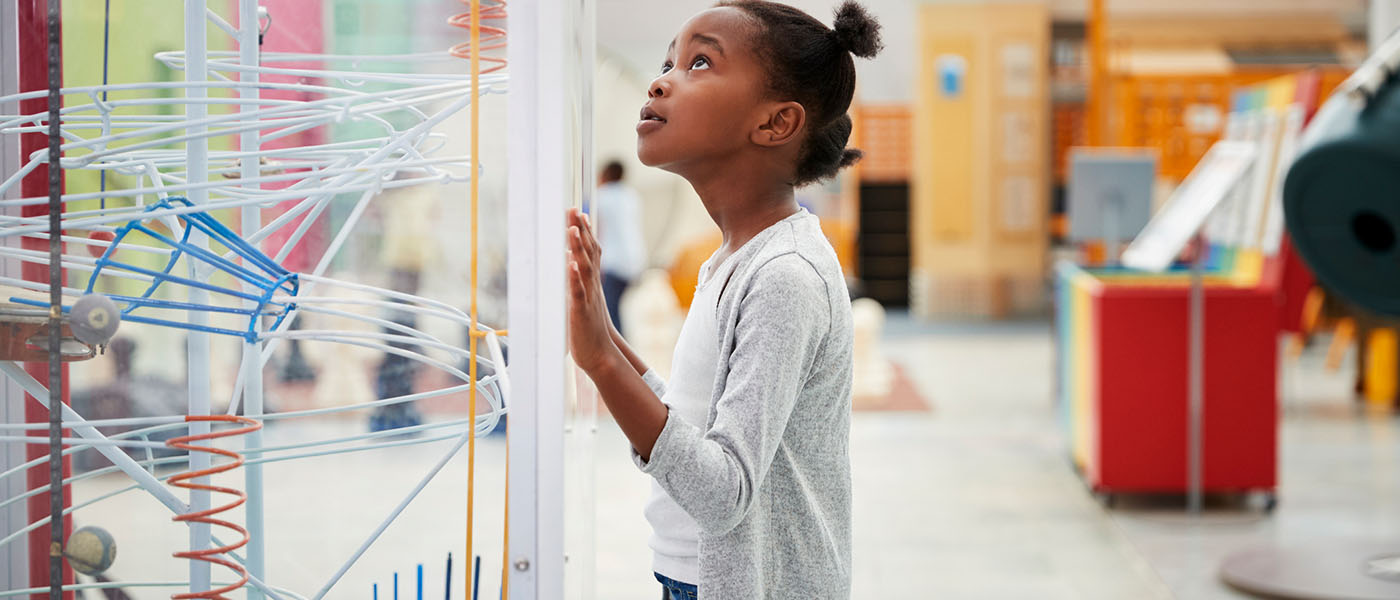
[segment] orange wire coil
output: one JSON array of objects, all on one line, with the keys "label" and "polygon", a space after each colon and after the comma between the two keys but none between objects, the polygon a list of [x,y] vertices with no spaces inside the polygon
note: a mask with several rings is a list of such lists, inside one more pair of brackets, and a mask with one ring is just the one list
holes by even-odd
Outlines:
[{"label": "orange wire coil", "polygon": [[[490,65],[480,70],[481,74],[492,73],[507,67],[507,59],[496,56],[485,56],[486,52],[505,48],[507,44],[507,32],[504,25],[508,17],[506,0],[480,0],[479,14],[481,23],[479,23],[481,56],[479,60]],[[453,46],[448,50],[452,56],[464,59],[471,59],[471,41],[466,41]],[[470,11],[452,16],[447,20],[450,25],[470,30],[472,20]],[[464,4],[470,6],[474,0],[459,0]],[[494,25],[487,25],[488,21]]]},{"label": "orange wire coil", "polygon": [[175,516],[173,520],[177,522],[193,522],[219,526],[236,532],[241,538],[234,543],[218,547],[174,553],[175,558],[202,561],[223,566],[233,571],[239,578],[238,582],[212,590],[173,595],[174,600],[196,599],[205,600],[229,600],[224,594],[240,589],[249,581],[246,568],[227,558],[227,554],[248,544],[249,538],[246,528],[215,516],[237,508],[246,502],[247,495],[241,490],[192,481],[240,468],[244,463],[243,455],[235,451],[193,443],[242,435],[262,429],[262,423],[246,417],[231,415],[186,416],[186,422],[238,423],[245,426],[238,428],[173,438],[166,442],[167,446],[191,452],[203,452],[230,458],[230,462],[177,474],[169,479],[169,485],[190,490],[214,492],[234,497],[228,503],[208,509]]}]

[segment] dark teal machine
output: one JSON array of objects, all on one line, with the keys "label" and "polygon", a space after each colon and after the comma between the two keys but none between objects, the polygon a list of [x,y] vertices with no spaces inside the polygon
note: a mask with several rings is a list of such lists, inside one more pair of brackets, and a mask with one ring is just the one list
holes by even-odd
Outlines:
[{"label": "dark teal machine", "polygon": [[[1326,288],[1364,309],[1392,317],[1400,317],[1400,31],[1381,44],[1380,48],[1351,76],[1315,116],[1302,141],[1302,152],[1292,166],[1283,187],[1286,225],[1300,254]],[[1227,558],[1220,568],[1221,579],[1236,589],[1266,597],[1317,599],[1346,597],[1365,600],[1400,599],[1400,542],[1382,537],[1378,539],[1311,540],[1303,547],[1264,546],[1239,551]]]},{"label": "dark teal machine", "polygon": [[1317,116],[1304,142],[1308,146],[1291,167],[1284,186],[1284,204],[1287,226],[1297,250],[1326,288],[1365,309],[1389,316],[1400,316],[1400,76],[1392,65],[1382,63],[1370,76],[1370,84],[1352,80]]}]

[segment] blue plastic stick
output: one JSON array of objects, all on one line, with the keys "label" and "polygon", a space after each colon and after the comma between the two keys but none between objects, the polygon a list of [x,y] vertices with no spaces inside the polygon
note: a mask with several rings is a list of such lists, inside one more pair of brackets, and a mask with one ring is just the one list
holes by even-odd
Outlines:
[{"label": "blue plastic stick", "polygon": [[117,301],[126,302],[157,309],[168,309],[195,310],[216,313],[226,313],[250,315],[254,312],[252,309],[199,304],[159,299],[139,298],[115,294],[106,294],[107,298]]},{"label": "blue plastic stick", "polygon": [[480,571],[480,563],[481,559],[480,555],[476,555],[474,559],[473,578],[472,600],[477,600],[479,591]]},{"label": "blue plastic stick", "polygon": [[377,600],[377,583],[373,584],[372,585],[372,600]]},{"label": "blue plastic stick", "polygon": [[417,600],[423,600],[423,564],[417,564],[417,591],[416,596]]},{"label": "blue plastic stick", "polygon": [[451,585],[453,577],[452,570],[452,554],[449,552],[447,556],[446,571],[445,594],[445,600],[451,600]]},{"label": "blue plastic stick", "polygon": [[399,588],[398,581],[398,573],[394,571],[393,576],[393,600],[398,600],[398,592]]}]

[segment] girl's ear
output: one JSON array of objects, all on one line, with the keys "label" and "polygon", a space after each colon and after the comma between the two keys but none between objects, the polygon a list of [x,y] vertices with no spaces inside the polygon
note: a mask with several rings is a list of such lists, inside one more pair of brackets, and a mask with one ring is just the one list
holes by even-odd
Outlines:
[{"label": "girl's ear", "polygon": [[796,139],[805,124],[805,110],[800,103],[788,101],[776,104],[769,111],[767,120],[751,132],[751,141],[759,146],[770,147],[782,146]]}]

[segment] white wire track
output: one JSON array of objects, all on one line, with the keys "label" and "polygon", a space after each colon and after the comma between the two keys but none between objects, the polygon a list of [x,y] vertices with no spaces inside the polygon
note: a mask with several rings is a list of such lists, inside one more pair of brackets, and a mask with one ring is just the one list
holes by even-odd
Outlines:
[{"label": "white wire track", "polygon": [[[466,417],[403,428],[252,448],[251,465],[449,441],[444,454],[322,587],[304,596],[253,574],[248,587],[272,599],[322,598],[462,446],[472,428],[478,436],[492,431],[506,411],[509,388],[499,339],[492,328],[480,326],[488,354],[476,358],[481,378],[472,382],[464,365],[471,359],[464,347],[426,333],[434,322],[467,328],[471,321],[463,307],[397,291],[325,277],[325,273],[377,193],[403,187],[465,182],[474,175],[472,157],[442,155],[447,139],[435,129],[474,102],[463,63],[444,52],[395,55],[339,55],[264,52],[250,65],[241,51],[200,51],[196,57],[183,52],[161,52],[152,58],[178,71],[198,63],[211,80],[133,83],[63,88],[68,104],[61,109],[62,169],[107,173],[109,189],[63,194],[62,232],[50,232],[47,217],[0,216],[0,258],[47,266],[48,253],[19,248],[18,237],[45,241],[57,233],[66,244],[61,266],[86,278],[97,272],[97,288],[120,282],[180,287],[144,272],[101,264],[89,251],[104,252],[114,245],[91,232],[113,232],[133,221],[163,227],[177,237],[188,226],[181,216],[248,207],[283,207],[281,215],[242,237],[281,264],[334,201],[353,206],[312,270],[297,274],[298,293],[275,295],[262,317],[284,316],[277,328],[257,331],[251,357],[260,364],[240,370],[227,413],[238,413],[248,385],[244,373],[258,373],[285,339],[360,347],[400,356],[448,375],[457,382],[445,388],[351,405],[254,416],[264,423],[370,410],[477,389],[487,411]],[[176,514],[190,509],[155,467],[189,462],[187,453],[154,455],[164,439],[193,430],[183,414],[88,421],[66,409],[63,421],[77,436],[64,439],[64,455],[99,451],[116,465],[68,477],[65,484],[121,471],[131,478],[131,485],[67,509],[70,514],[134,489],[153,495]],[[21,158],[21,167],[0,181],[0,210],[47,204],[48,197],[16,197],[17,185],[48,160],[46,150]],[[371,133],[352,139],[292,147],[265,147],[303,131],[355,122]],[[0,114],[0,137],[47,132],[47,111],[34,114]],[[144,237],[117,242],[114,256],[170,257],[176,250]],[[254,134],[255,148],[208,150],[204,161],[192,164],[187,145]],[[189,580],[70,585],[63,590],[120,588],[189,589]],[[0,305],[27,293],[48,291],[45,284],[0,276]],[[0,444],[26,444],[47,439],[26,435],[45,424],[0,423]],[[0,362],[0,371],[35,397],[47,398],[45,387],[14,363]],[[508,80],[505,73],[480,76],[480,94],[505,94]],[[252,36],[209,9],[208,21],[240,42]],[[338,324],[337,328],[291,329],[303,313]],[[27,532],[48,525],[44,517],[0,539],[0,547],[23,540]],[[42,90],[0,97],[0,107],[18,107],[19,101],[46,97]],[[0,510],[49,490],[42,485],[0,502]],[[20,477],[43,457],[0,473],[0,480]],[[44,593],[47,587],[0,591],[0,599]],[[218,271],[206,261],[195,276],[218,285]],[[189,198],[196,206],[149,207],[174,197]],[[405,64],[420,70],[440,61],[443,73],[405,73]],[[249,491],[249,511],[261,509],[260,487]],[[240,306],[230,286],[227,299],[214,292],[212,302]],[[263,97],[266,92],[297,93],[308,100]],[[304,84],[263,81],[265,76],[298,78]],[[239,261],[233,250],[215,246],[223,260]],[[63,295],[73,301],[86,290],[65,286]],[[132,430],[108,436],[97,427],[128,427]],[[363,312],[411,316],[396,320]],[[279,246],[268,247],[274,235],[284,236]],[[156,326],[124,322],[122,328]]]}]

